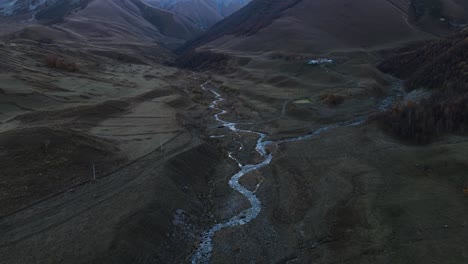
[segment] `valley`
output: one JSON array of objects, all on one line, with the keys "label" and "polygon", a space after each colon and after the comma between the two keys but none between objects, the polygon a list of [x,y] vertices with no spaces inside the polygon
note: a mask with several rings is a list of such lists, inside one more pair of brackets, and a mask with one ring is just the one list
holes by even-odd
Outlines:
[{"label": "valley", "polygon": [[[461,28],[468,18],[464,1],[442,0],[437,12],[424,1],[310,0],[278,1],[274,0],[226,1],[237,7],[220,15],[208,16],[204,7],[218,1],[87,0],[22,4],[18,1],[0,2],[0,24],[7,25],[0,32],[0,155],[3,161],[0,176],[0,263],[123,263],[427,263],[465,263],[468,258],[467,240],[468,154],[465,62],[467,31]],[[196,9],[201,18],[217,18],[202,26],[187,14]]]}]

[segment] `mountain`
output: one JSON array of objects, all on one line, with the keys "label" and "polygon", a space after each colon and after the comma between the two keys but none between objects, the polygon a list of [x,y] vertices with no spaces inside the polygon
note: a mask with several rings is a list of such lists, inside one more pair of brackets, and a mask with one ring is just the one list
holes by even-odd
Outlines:
[{"label": "mountain", "polygon": [[436,35],[446,34],[460,28],[468,19],[467,5],[466,1],[452,0],[415,0],[410,2],[399,0],[357,0],[353,1],[331,0],[256,0],[213,27],[201,37],[191,42],[187,47],[188,49],[205,45],[219,49],[249,51],[264,51],[277,50],[301,52],[313,52],[339,49],[376,47],[398,42],[430,38]]},{"label": "mountain", "polygon": [[0,23],[13,26],[11,31],[21,26],[28,27],[32,24],[37,24],[48,27],[52,27],[56,30],[65,30],[93,42],[113,42],[117,41],[132,42],[157,42],[170,47],[181,44],[201,33],[188,19],[158,8],[152,7],[139,0],[37,0],[22,1],[13,0],[0,2]]},{"label": "mountain", "polygon": [[87,0],[68,0],[63,1],[57,0],[26,0],[22,1],[16,0],[2,0],[0,3],[0,14],[4,16],[20,15],[25,14],[29,14],[31,13],[35,15],[38,13],[42,13],[47,11],[53,13],[56,17],[63,16],[74,9],[79,7],[83,8],[91,1]]},{"label": "mountain", "polygon": [[186,17],[193,21],[197,26],[203,29],[207,29],[218,22],[227,17],[247,4],[251,0],[145,0],[145,2],[153,6],[167,10]]}]

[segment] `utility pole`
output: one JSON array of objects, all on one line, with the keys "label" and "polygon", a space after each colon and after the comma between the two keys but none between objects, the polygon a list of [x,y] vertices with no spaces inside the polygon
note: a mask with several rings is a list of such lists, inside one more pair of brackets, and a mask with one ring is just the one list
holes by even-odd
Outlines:
[{"label": "utility pole", "polygon": [[93,178],[95,182],[96,180],[96,176],[95,165],[93,162]]}]

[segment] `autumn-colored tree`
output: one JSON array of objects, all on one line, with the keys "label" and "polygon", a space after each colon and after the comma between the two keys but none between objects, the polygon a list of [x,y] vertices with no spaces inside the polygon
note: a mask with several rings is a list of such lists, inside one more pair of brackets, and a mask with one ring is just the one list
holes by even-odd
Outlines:
[{"label": "autumn-colored tree", "polygon": [[59,69],[64,70],[71,72],[75,72],[79,70],[77,64],[68,60],[64,58],[62,58],[54,54],[52,54],[47,56],[45,60],[47,67]]}]

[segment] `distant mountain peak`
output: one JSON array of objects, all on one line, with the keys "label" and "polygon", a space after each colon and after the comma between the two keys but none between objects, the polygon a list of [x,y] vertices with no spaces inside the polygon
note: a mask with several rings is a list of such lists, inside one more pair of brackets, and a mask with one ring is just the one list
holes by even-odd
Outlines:
[{"label": "distant mountain peak", "polygon": [[62,5],[67,4],[70,6],[77,6],[90,0],[0,0],[0,16],[6,16],[17,15],[25,13],[34,12],[44,7],[52,7],[58,5]]}]

